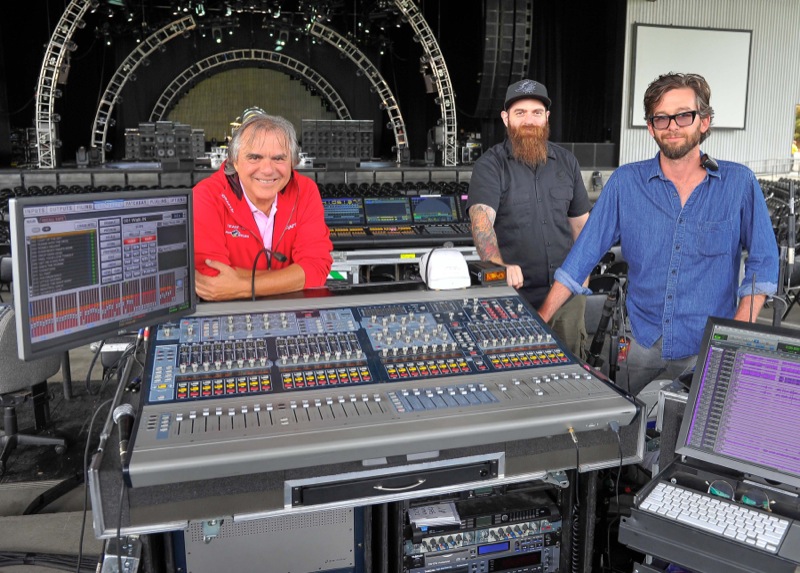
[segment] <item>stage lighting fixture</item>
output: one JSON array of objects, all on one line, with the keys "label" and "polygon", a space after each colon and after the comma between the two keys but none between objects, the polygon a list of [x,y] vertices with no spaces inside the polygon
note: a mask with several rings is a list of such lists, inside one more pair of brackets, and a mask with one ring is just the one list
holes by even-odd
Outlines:
[{"label": "stage lighting fixture", "polygon": [[216,27],[212,27],[212,36],[214,40],[218,44],[222,42],[222,35],[221,30],[220,28],[215,26]]},{"label": "stage lighting fixture", "polygon": [[276,41],[275,51],[282,51],[286,45],[289,39],[289,32],[286,30],[281,30]]}]

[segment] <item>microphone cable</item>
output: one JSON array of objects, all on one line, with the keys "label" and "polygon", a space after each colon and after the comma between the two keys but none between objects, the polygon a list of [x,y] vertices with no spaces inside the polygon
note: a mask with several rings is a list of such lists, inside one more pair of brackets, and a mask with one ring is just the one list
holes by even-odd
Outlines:
[{"label": "microphone cable", "polygon": [[[267,258],[267,270],[271,270],[272,255],[280,262],[283,263],[287,261],[288,257],[282,253],[263,247],[256,256],[254,260],[251,272],[251,300],[255,302],[255,278],[257,262],[263,252]],[[288,229],[293,214],[294,214],[298,204],[300,195],[299,186],[298,189],[296,198],[286,224],[278,239],[274,244],[274,246],[279,245]]]},{"label": "microphone cable", "polygon": [[273,256],[281,263],[285,262],[289,259],[282,253],[262,247],[257,254],[253,262],[251,273],[251,300],[255,302],[255,280],[257,264],[262,253],[267,257],[267,270],[271,270],[271,264]]},{"label": "microphone cable", "polygon": [[271,267],[271,256],[267,253],[266,248],[261,248],[254,259],[251,272],[251,300],[255,302],[255,281],[256,269],[259,258],[263,253],[267,258],[267,269],[269,270]]}]

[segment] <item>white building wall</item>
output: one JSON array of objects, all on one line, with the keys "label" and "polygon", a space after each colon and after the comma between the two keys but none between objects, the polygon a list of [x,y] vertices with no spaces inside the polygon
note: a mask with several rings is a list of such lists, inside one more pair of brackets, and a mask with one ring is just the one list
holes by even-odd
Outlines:
[{"label": "white building wall", "polygon": [[[643,115],[642,101],[630,102],[633,67],[634,24],[645,24],[740,30],[752,30],[752,39],[746,113],[746,126],[745,130],[717,129],[703,145],[703,150],[713,157],[745,163],[758,172],[765,172],[765,161],[790,157],[795,118],[795,105],[800,103],[800,0],[628,0],[620,152],[620,165],[652,157],[658,150],[644,127],[630,127],[631,105],[635,114]],[[697,58],[703,58],[703,46],[697,46]],[[714,86],[712,85],[711,105],[714,106]],[[694,70],[665,70],[663,71],[690,72]]]}]

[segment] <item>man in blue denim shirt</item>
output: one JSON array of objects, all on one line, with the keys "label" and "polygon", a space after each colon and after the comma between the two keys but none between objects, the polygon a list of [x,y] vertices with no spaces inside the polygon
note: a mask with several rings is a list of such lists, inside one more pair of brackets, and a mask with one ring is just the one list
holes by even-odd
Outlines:
[{"label": "man in blue denim shirt", "polygon": [[[562,266],[555,273],[556,280],[539,312],[546,321],[572,293],[589,292],[580,285],[600,258],[618,240],[629,267],[626,305],[633,337],[626,361],[629,391],[635,394],[656,378],[674,378],[695,361],[708,316],[718,316],[747,321],[756,319],[768,295],[777,291],[778,250],[764,198],[754,174],[744,166],[731,162],[707,160],[700,150],[700,143],[708,137],[713,111],[710,105],[710,88],[702,76],[691,74],[666,74],[653,81],[645,92],[644,103],[648,129],[661,151],[653,159],[622,166],[609,179],[581,235]],[[738,283],[742,250],[748,252],[743,282]]]}]

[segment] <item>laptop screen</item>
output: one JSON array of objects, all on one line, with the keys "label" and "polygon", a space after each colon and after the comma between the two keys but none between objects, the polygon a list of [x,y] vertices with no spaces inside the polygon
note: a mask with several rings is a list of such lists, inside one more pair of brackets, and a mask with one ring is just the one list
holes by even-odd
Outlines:
[{"label": "laptop screen", "polygon": [[678,436],[676,452],[751,475],[800,488],[800,447],[797,442],[800,431],[800,331],[722,319],[710,318],[707,324],[682,425]]}]

